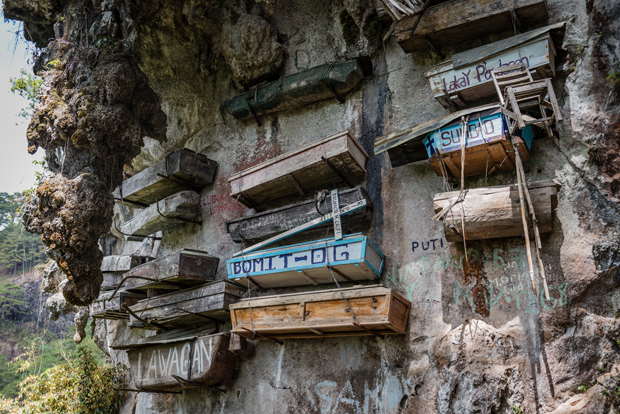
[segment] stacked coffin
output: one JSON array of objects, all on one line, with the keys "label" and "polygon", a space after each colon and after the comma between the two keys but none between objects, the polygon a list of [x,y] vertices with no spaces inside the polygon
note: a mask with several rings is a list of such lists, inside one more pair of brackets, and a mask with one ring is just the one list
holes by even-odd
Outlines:
[{"label": "stacked coffin", "polygon": [[125,180],[114,193],[115,199],[119,202],[142,210],[130,220],[121,224],[119,231],[129,240],[138,241],[156,232],[170,229],[184,223],[199,223],[198,218],[200,211],[200,197],[199,192],[206,186],[213,183],[217,167],[217,163],[203,155],[194,152],[188,149],[181,149],[169,155],[163,160]]},{"label": "stacked coffin", "polygon": [[[410,303],[389,289],[377,286],[367,287],[340,288],[340,283],[376,282],[381,276],[385,258],[379,249],[362,233],[344,235],[343,223],[349,226],[369,223],[372,217],[372,205],[366,191],[360,187],[353,187],[351,183],[364,178],[367,155],[358,142],[345,130],[236,174],[229,180],[232,188],[231,196],[248,206],[261,210],[272,201],[294,196],[303,196],[316,190],[320,190],[314,200],[303,201],[227,222],[227,230],[234,241],[255,244],[240,251],[227,261],[228,279],[249,289],[279,288],[297,286],[313,287],[322,284],[337,284],[339,289],[243,299],[230,307],[234,333],[254,339],[271,339],[331,336],[376,335],[405,332]],[[333,237],[273,248],[268,246],[311,229],[328,228],[333,226]],[[329,192],[322,190],[339,182],[349,184],[350,190]]]},{"label": "stacked coffin", "polygon": [[153,258],[143,256],[131,255],[114,255],[104,257],[102,262],[101,269],[103,275],[103,279],[100,296],[90,307],[90,314],[93,318],[116,319],[128,319],[129,316],[122,304],[129,306],[146,297],[146,295],[138,292],[128,292],[124,290],[117,291],[125,273],[131,269],[142,264],[146,263]]}]

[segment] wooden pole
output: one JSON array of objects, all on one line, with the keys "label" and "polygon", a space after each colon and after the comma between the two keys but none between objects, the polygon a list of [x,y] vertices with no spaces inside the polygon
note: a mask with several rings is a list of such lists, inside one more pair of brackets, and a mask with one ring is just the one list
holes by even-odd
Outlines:
[{"label": "wooden pole", "polygon": [[[526,209],[523,187],[521,176],[517,166],[517,177],[521,211],[525,239],[529,269],[532,287],[534,294],[537,294],[534,271],[531,252],[531,248],[529,236],[529,231],[525,209]],[[513,150],[517,153],[518,149],[516,145],[514,140],[514,136],[511,136]],[[515,159],[516,157],[519,155],[515,155]]]},{"label": "wooden pole", "polygon": [[531,217],[532,217],[536,246],[537,258],[543,284],[546,300],[550,300],[549,292],[543,263],[541,253],[542,249],[542,245],[536,216],[528,187],[522,160],[518,149],[518,145],[517,143],[516,148],[515,156],[517,171],[520,176],[523,183],[524,183],[523,187],[527,200]]}]

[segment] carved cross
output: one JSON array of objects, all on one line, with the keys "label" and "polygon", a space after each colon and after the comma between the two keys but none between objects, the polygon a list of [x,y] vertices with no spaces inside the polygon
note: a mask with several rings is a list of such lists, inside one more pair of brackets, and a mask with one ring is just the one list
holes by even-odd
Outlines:
[{"label": "carved cross", "polygon": [[317,226],[325,222],[333,220],[334,222],[335,241],[343,238],[342,233],[341,216],[351,213],[367,206],[367,200],[363,199],[342,208],[339,207],[339,196],[337,190],[333,190],[331,193],[332,212],[292,229],[271,238],[262,242],[233,254],[233,257],[237,257],[262,248],[268,245]]}]

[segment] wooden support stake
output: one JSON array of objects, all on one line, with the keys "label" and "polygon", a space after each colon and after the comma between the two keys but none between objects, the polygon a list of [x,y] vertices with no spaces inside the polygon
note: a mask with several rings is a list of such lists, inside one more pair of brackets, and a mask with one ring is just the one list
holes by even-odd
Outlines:
[{"label": "wooden support stake", "polygon": [[[526,207],[524,197],[521,175],[517,173],[518,188],[520,201],[521,212],[524,230],[524,234],[525,238],[527,254],[529,268],[532,287],[534,294],[537,294],[534,271],[533,267],[529,234],[529,230],[525,211]],[[514,141],[514,136],[511,137],[514,152],[517,152],[518,150]]]},{"label": "wooden support stake", "polygon": [[326,265],[327,268],[337,274],[343,278],[347,281],[351,283],[355,283],[357,282],[347,276],[339,270],[330,265]]}]

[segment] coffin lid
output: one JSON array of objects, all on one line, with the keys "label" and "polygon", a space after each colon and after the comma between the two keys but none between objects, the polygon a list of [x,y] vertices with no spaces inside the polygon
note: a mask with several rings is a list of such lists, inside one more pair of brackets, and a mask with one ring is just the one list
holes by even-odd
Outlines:
[{"label": "coffin lid", "polygon": [[457,69],[488,58],[503,51],[517,46],[544,34],[550,32],[556,45],[561,45],[565,31],[565,21],[547,26],[524,33],[496,42],[485,45],[453,55],[452,60],[453,69]]},{"label": "coffin lid", "polygon": [[[176,329],[140,339],[136,343],[117,345],[119,346],[111,346],[111,348],[116,349],[126,350],[150,346],[167,344],[192,340],[201,337],[209,335],[216,331],[215,323],[206,323],[196,327],[181,329]],[[229,335],[229,333],[221,333],[213,335]]]},{"label": "coffin lid", "polygon": [[375,154],[379,154],[413,140],[420,141],[429,133],[442,127],[456,120],[462,116],[489,111],[495,111],[499,109],[500,105],[496,103],[466,109],[449,114],[443,117],[430,120],[409,128],[389,134],[384,135],[377,138],[375,144]]}]

